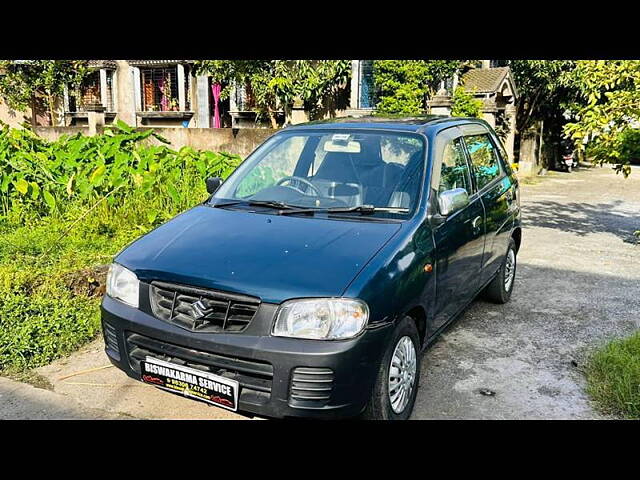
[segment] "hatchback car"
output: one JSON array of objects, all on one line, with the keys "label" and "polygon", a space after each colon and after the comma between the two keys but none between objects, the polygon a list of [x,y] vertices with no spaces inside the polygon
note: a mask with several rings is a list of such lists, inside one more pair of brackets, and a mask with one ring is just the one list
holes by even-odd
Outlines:
[{"label": "hatchback car", "polygon": [[107,353],[111,361],[130,376],[169,391],[235,411],[267,417],[330,417],[359,416],[377,419],[407,419],[412,412],[419,383],[421,353],[481,291],[493,302],[506,303],[513,292],[521,230],[518,184],[494,130],[483,120],[440,117],[389,119],[373,117],[342,119],[287,127],[270,137],[249,156],[226,181],[206,179],[211,197],[142,237],[118,254],[110,269],[101,311]]}]

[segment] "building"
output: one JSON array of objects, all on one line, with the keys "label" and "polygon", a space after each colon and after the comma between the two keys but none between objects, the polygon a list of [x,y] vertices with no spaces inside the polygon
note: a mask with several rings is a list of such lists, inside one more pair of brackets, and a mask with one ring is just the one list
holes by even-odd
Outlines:
[{"label": "building", "polygon": [[[264,121],[258,122],[250,85],[236,85],[229,98],[223,101],[219,97],[220,90],[207,75],[194,75],[194,61],[186,60],[90,60],[89,65],[91,72],[79,89],[65,89],[64,96],[58,103],[57,122],[67,127],[89,127],[92,133],[97,125],[111,123],[118,119],[137,127],[149,126],[159,128],[205,128],[220,127],[249,128],[274,126]],[[515,130],[515,102],[517,98],[517,89],[509,68],[502,61],[478,61],[478,67],[467,71],[460,79],[456,76],[442,83],[441,88],[426,106],[430,113],[448,115],[451,111],[451,95],[459,84],[483,101],[483,117],[502,134],[508,153],[513,154]],[[333,114],[340,116],[351,115],[369,115],[375,111],[376,91],[373,70],[373,60],[351,60],[351,78],[346,91],[348,98]],[[307,121],[308,117],[301,104],[295,104],[287,119],[283,110],[275,113],[274,123],[279,126],[288,122],[295,123]],[[9,111],[0,102],[0,118],[16,126],[29,115]],[[33,125],[49,125],[48,114],[31,115]]]},{"label": "building", "polygon": [[[208,75],[193,75],[193,62],[188,60],[92,60],[89,67],[93,70],[77,93],[67,89],[60,107],[59,117],[64,119],[64,126],[88,126],[89,111],[103,111],[105,123],[112,123],[116,118],[134,126],[201,128],[214,128],[214,107],[215,89]],[[348,108],[339,111],[337,115],[369,114],[375,110],[375,95],[372,60],[353,60]],[[270,125],[257,122],[257,115],[253,107],[250,85],[238,85],[233,90],[229,99],[217,101],[221,119],[220,127],[251,128]],[[290,120],[285,118],[282,111],[276,113],[279,126]],[[306,115],[297,115],[299,121],[306,121]]]},{"label": "building", "polygon": [[[518,95],[515,82],[508,66],[498,66],[490,61],[482,61],[482,66],[478,68],[473,68],[464,73],[460,79],[453,78],[453,88],[458,85],[474,95],[474,97],[482,101],[482,116],[497,132],[502,138],[509,157],[513,159],[516,130],[516,109],[515,104]],[[431,113],[449,115],[451,111],[451,91],[443,88],[428,102]]]}]

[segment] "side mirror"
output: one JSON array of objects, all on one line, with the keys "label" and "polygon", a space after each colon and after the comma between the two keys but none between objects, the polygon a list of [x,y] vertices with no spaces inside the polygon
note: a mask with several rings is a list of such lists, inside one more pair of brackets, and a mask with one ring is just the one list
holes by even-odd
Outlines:
[{"label": "side mirror", "polygon": [[440,193],[438,197],[439,210],[441,215],[447,216],[463,208],[469,204],[469,197],[467,191],[462,188],[457,188],[449,190]]},{"label": "side mirror", "polygon": [[206,185],[207,191],[210,195],[211,194],[215,193],[222,183],[222,179],[218,177],[210,177],[206,179]]}]

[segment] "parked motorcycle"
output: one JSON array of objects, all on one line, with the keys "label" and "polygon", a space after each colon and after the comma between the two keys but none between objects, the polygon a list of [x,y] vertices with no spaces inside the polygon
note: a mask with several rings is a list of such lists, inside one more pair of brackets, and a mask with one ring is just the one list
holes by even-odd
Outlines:
[{"label": "parked motorcycle", "polygon": [[560,146],[560,158],[557,162],[557,166],[561,169],[570,172],[578,165],[577,153],[575,150],[573,145],[567,141],[563,141]]}]

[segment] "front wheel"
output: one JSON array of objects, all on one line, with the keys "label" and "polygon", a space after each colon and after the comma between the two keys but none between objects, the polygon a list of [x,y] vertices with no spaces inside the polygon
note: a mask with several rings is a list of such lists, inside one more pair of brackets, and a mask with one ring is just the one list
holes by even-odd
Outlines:
[{"label": "front wheel", "polygon": [[499,270],[494,278],[484,291],[484,297],[489,300],[495,303],[507,303],[510,299],[513,290],[516,271],[516,246],[513,237],[510,241],[506,256]]},{"label": "front wheel", "polygon": [[397,325],[384,355],[369,403],[363,415],[364,419],[383,420],[407,420],[411,414],[415,403],[420,373],[420,342],[417,328],[414,321],[406,315]]}]

